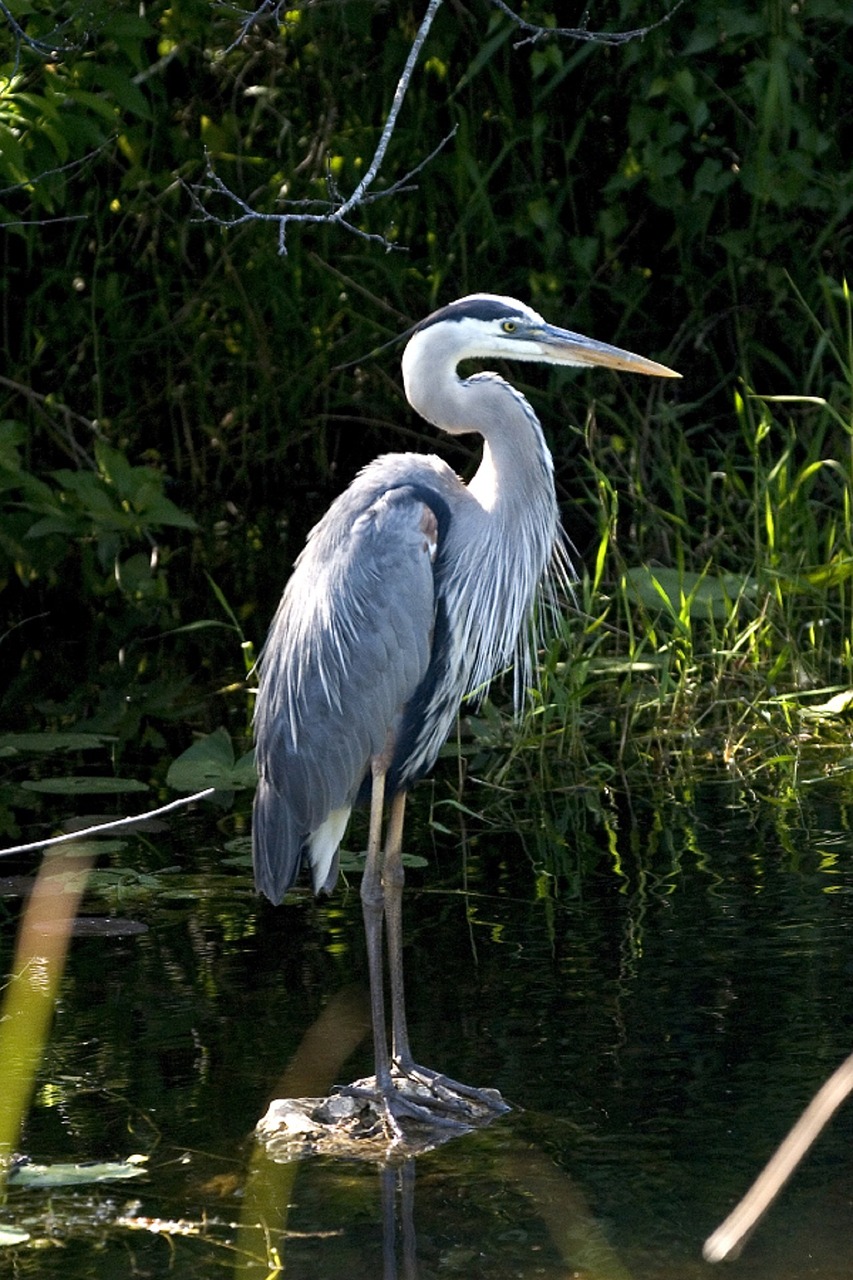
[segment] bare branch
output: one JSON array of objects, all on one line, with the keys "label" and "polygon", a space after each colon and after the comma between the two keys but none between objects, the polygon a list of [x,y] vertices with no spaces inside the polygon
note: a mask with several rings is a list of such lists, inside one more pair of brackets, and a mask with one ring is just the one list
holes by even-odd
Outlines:
[{"label": "bare branch", "polygon": [[528,43],[536,43],[545,38],[555,36],[613,46],[623,44],[635,39],[641,39],[670,20],[673,15],[686,0],[677,0],[672,9],[657,21],[647,26],[622,32],[590,31],[587,27],[571,28],[546,27],[528,22],[513,11],[504,0],[491,0],[492,4],[508,17],[521,29],[530,33],[527,37],[516,44],[516,49]]},{"label": "bare branch", "polygon": [[261,4],[254,10],[248,14],[234,5],[219,3],[215,7],[240,15],[242,19],[240,23],[238,35],[224,51],[225,55],[241,44],[254,26],[265,19],[271,19],[279,24],[281,12],[286,9],[289,0],[262,0]]},{"label": "bare branch", "polygon": [[702,1255],[707,1262],[717,1262],[737,1256],[745,1238],[768,1208],[783,1186],[836,1111],[853,1090],[853,1055],[850,1055],[821,1087],[743,1198],[722,1224],[705,1242]]},{"label": "bare branch", "polygon": [[[17,71],[21,48],[25,46],[40,56],[54,61],[61,55],[79,49],[82,45],[74,43],[64,43],[59,39],[40,39],[29,36],[7,6],[0,0],[0,15],[6,22],[14,35],[16,49],[14,71]],[[59,27],[50,35],[57,38],[63,28]]]},{"label": "bare branch", "polygon": [[[46,178],[73,173],[93,161],[106,150],[112,139],[109,139],[93,150],[78,158],[46,170],[42,170],[34,176],[0,189],[0,199],[20,191],[27,191]],[[40,227],[67,222],[87,221],[91,218],[91,214],[62,215],[3,220],[0,225],[3,230],[19,227]]]},{"label": "bare branch", "polygon": [[[238,212],[231,216],[222,217],[211,213],[205,202],[208,193],[200,183],[189,189],[191,198],[202,219],[224,227],[234,227],[250,221],[268,221],[279,225],[279,254],[287,255],[286,234],[290,223],[317,224],[338,224],[358,237],[383,244],[389,250],[396,248],[386,237],[364,231],[351,223],[350,215],[362,206],[401,191],[437,151],[386,190],[381,192],[370,191],[382,165],[420,53],[442,0],[429,0],[429,5],[417,32],[395,91],[391,106],[371,162],[364,176],[347,199],[339,198],[329,182],[330,198],[328,202],[317,201],[301,202],[302,206],[320,205],[320,212],[265,213],[255,210],[227,186],[215,172],[208,156],[206,176],[216,192],[237,208]],[[264,0],[252,19],[279,12],[281,5]],[[246,20],[240,40],[251,25]],[[452,132],[437,150],[452,137]]]},{"label": "bare branch", "polygon": [[[384,236],[364,231],[352,222],[353,213],[379,200],[411,190],[413,179],[446,145],[455,134],[455,128],[435,150],[405,175],[380,192],[372,190],[383,163],[420,54],[442,0],[429,0],[427,9],[416,34],[395,90],[391,106],[367,171],[348,198],[338,192],[331,172],[327,176],[327,199],[286,200],[284,212],[260,212],[229,188],[214,170],[211,158],[207,157],[205,180],[186,188],[201,220],[227,229],[256,221],[274,223],[278,228],[279,254],[287,255],[287,231],[291,224],[338,225],[360,238],[382,244],[388,250],[399,248]],[[553,28],[534,25],[522,18],[503,0],[492,0],[493,4],[527,35],[519,44],[533,43],[554,36],[615,46],[642,37],[669,20],[685,0],[676,0],[673,9],[662,18],[649,26],[621,32],[594,32],[585,28]],[[255,24],[266,18],[280,19],[285,0],[261,0],[259,7],[243,19],[238,36],[231,48],[240,43]],[[225,214],[212,213],[207,203],[212,195],[224,198],[228,207]]]},{"label": "bare branch", "polygon": [[364,177],[357,187],[348,201],[339,209],[339,216],[344,217],[361,202],[364,194],[371,185],[378,173],[386,152],[420,52],[442,0],[430,0],[427,11],[417,33],[395,92],[390,111],[372,161]]},{"label": "bare branch", "polygon": [[42,417],[62,448],[72,459],[76,465],[95,469],[95,462],[78,442],[73,429],[76,424],[85,428],[89,435],[99,437],[103,434],[97,421],[86,418],[52,396],[39,393],[29,386],[0,375],[0,386],[26,399],[35,412]]}]

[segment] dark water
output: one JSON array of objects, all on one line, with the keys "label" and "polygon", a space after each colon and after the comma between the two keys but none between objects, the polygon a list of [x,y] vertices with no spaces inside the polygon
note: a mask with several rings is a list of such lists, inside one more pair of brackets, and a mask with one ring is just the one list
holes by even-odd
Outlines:
[{"label": "dark water", "polygon": [[[320,1017],[332,1047],[363,1021],[366,977],[357,885],[320,907],[304,898],[277,911],[256,901],[244,870],[221,865],[240,818],[178,815],[169,830],[104,860],[147,873],[113,878],[86,907],[145,922],[146,934],[75,939],[23,1147],[33,1158],[57,1161],[149,1156],[144,1181],[45,1192],[11,1189],[0,1222],[23,1224],[42,1245],[0,1252],[0,1274],[46,1277],[274,1275],[277,1256],[288,1276],[348,1280],[363,1276],[655,1280],[713,1273],[701,1260],[701,1243],[738,1199],[824,1078],[853,1050],[853,839],[849,791],[822,782],[784,799],[759,800],[724,782],[669,800],[645,796],[599,808],[585,800],[547,825],[564,828],[566,876],[557,885],[535,874],[526,848],[537,847],[526,815],[526,835],[473,833],[468,840],[467,892],[462,891],[457,840],[422,841],[429,868],[411,875],[407,895],[407,986],[412,1042],[420,1059],[470,1083],[495,1085],[516,1106],[512,1116],[383,1176],[370,1165],[319,1159],[276,1166],[255,1148],[250,1135],[305,1038]],[[853,1103],[841,1112],[751,1240],[731,1273],[754,1280],[853,1275]],[[18,902],[9,896],[0,932],[3,974],[10,969]],[[336,1071],[341,1082],[370,1072],[368,1038]]]}]

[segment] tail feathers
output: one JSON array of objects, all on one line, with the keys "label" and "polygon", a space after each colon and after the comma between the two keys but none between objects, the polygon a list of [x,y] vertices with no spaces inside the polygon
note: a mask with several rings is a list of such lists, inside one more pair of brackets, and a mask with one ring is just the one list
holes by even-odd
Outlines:
[{"label": "tail feathers", "polygon": [[261,777],[255,794],[252,829],[252,846],[255,887],[275,904],[280,903],[287,891],[297,879],[302,864],[306,835],[294,821],[286,806],[270,784]]},{"label": "tail feathers", "polygon": [[306,833],[303,826],[295,820],[291,811],[282,797],[269,782],[260,778],[254,801],[252,832],[253,862],[256,888],[275,904],[280,903],[289,888],[295,883],[304,862],[310,866],[314,894],[330,893],[337,883],[339,860],[338,851],[351,811],[350,806],[333,810],[315,830]]},{"label": "tail feathers", "polygon": [[334,888],[338,878],[339,862],[339,847],[351,813],[351,808],[347,806],[332,811],[318,828],[311,833],[308,842],[308,858],[310,862],[314,894],[330,893]]}]

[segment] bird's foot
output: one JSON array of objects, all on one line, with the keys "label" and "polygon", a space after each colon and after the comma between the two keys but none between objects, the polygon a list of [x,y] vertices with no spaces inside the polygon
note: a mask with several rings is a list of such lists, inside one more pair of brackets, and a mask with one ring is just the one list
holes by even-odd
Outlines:
[{"label": "bird's foot", "polygon": [[427,1105],[455,1114],[465,1114],[475,1123],[508,1113],[511,1109],[496,1088],[478,1088],[464,1084],[432,1069],[420,1065],[409,1059],[397,1058],[392,1065],[392,1076],[395,1081],[411,1082],[419,1093],[425,1091],[430,1101]]},{"label": "bird's foot", "polygon": [[395,1061],[385,1079],[374,1076],[360,1081],[339,1090],[345,1096],[368,1099],[377,1106],[389,1135],[395,1143],[404,1140],[403,1126],[407,1123],[458,1134],[470,1131],[509,1111],[510,1107],[495,1089],[479,1089],[459,1083],[442,1074],[414,1063]]}]

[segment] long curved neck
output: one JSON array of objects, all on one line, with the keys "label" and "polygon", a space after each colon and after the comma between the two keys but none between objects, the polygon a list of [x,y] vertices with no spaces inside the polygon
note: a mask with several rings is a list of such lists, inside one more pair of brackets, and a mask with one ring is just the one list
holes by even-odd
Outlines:
[{"label": "long curved neck", "polygon": [[458,642],[468,692],[481,688],[515,656],[515,700],[518,708],[531,679],[530,619],[537,595],[552,575],[559,579],[561,538],[553,475],[553,464],[538,419],[523,396],[495,373],[482,373],[461,380],[456,373],[457,355],[447,344],[447,332],[438,327],[416,335],[403,354],[403,373],[407,398],[420,415],[447,433],[477,432],[483,439],[483,458],[468,488],[469,501],[458,500],[450,532],[452,572],[444,586],[449,600],[448,613],[459,631]]},{"label": "long curved neck", "polygon": [[529,512],[540,507],[543,493],[553,494],[553,462],[538,419],[525,397],[496,375],[482,374],[469,381],[471,397],[476,398],[486,420],[479,429],[484,439],[481,463],[469,485],[469,490],[485,510],[494,513],[509,511],[513,519],[524,525]]},{"label": "long curved neck", "polygon": [[404,353],[402,364],[405,389],[410,404],[424,419],[451,435],[475,432],[485,440],[482,461],[468,488],[483,508],[492,513],[507,509],[525,511],[542,494],[543,483],[553,491],[552,462],[538,418],[524,396],[498,375],[487,371],[462,380],[456,373],[456,359],[447,356],[438,342],[431,343],[429,331],[419,336],[418,347],[411,343]]}]

